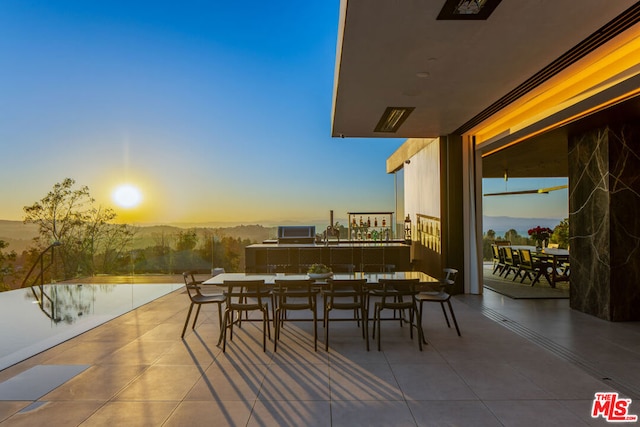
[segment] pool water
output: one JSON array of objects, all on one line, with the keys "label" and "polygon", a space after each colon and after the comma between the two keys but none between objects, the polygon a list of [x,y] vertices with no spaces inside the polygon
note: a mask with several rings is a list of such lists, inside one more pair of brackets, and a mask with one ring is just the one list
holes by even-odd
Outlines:
[{"label": "pool water", "polygon": [[55,284],[9,291],[0,293],[0,311],[3,320],[0,334],[0,370],[4,369],[132,310],[184,286],[184,284]]}]

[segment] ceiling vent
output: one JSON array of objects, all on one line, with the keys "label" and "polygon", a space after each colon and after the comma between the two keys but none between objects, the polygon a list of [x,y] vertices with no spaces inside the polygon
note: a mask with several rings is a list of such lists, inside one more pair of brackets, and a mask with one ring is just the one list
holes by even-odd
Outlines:
[{"label": "ceiling vent", "polygon": [[395,133],[414,109],[416,107],[387,107],[374,130],[376,132]]},{"label": "ceiling vent", "polygon": [[439,20],[486,20],[492,13],[501,1],[502,0],[447,0],[437,18]]}]

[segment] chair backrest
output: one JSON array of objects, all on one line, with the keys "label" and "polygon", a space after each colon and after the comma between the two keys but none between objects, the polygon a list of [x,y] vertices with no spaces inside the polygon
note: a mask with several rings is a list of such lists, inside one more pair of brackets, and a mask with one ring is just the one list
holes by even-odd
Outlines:
[{"label": "chair backrest", "polygon": [[306,299],[310,307],[314,303],[316,293],[313,287],[314,283],[313,279],[292,280],[282,279],[276,279],[273,291],[278,297],[281,302],[286,303],[287,298],[294,298],[298,299],[302,298]]},{"label": "chair backrest", "polygon": [[519,251],[520,261],[520,265],[525,268],[533,268],[533,265],[532,258],[530,250],[526,249],[520,249]]},{"label": "chair backrest", "polygon": [[335,299],[342,299],[347,298],[354,302],[354,298],[359,301],[364,297],[366,291],[365,288],[367,283],[367,279],[335,279],[329,278],[325,294],[328,298],[329,303],[333,305]]},{"label": "chair backrest", "polygon": [[[413,296],[419,293],[419,279],[380,279],[379,282],[381,289],[375,291],[375,295],[382,298],[380,302],[384,306],[388,297],[396,303],[399,302],[398,297],[408,305],[411,305]],[[411,297],[404,299],[402,297]]]},{"label": "chair backrest", "polygon": [[491,247],[492,247],[493,259],[495,261],[500,261],[500,258],[498,245],[494,244],[492,244]]},{"label": "chair backrest", "polygon": [[455,282],[456,278],[457,278],[458,270],[453,268],[448,268],[448,267],[443,269],[444,275],[443,281],[447,281],[450,280],[454,282]]},{"label": "chair backrest", "polygon": [[195,277],[195,273],[192,271],[186,271],[182,273],[185,284],[185,285],[194,284],[196,283]]},{"label": "chair backrest", "polygon": [[199,284],[195,280],[194,273],[190,271],[185,271],[187,272],[183,272],[183,277],[188,296],[192,301],[196,296],[201,295],[200,288]]},{"label": "chair backrest", "polygon": [[256,298],[258,307],[263,305],[262,298],[266,298],[270,296],[270,291],[266,286],[264,280],[225,280],[223,284],[227,289],[226,294],[228,306],[241,308],[241,307],[249,305],[253,306],[257,304],[254,303],[246,302],[245,298]]},{"label": "chair backrest", "polygon": [[505,263],[511,265],[515,264],[514,263],[513,251],[511,247],[507,246],[506,245],[503,249],[505,256]]}]

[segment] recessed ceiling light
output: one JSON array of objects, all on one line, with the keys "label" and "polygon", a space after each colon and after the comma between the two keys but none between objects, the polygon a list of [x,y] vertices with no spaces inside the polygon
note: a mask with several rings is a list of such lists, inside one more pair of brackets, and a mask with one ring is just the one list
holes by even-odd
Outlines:
[{"label": "recessed ceiling light", "polygon": [[409,115],[416,107],[387,107],[384,112],[374,130],[376,132],[387,132],[392,133],[396,132]]},{"label": "recessed ceiling light", "polygon": [[426,71],[416,72],[416,76],[420,78],[426,78],[430,76],[430,73]]}]

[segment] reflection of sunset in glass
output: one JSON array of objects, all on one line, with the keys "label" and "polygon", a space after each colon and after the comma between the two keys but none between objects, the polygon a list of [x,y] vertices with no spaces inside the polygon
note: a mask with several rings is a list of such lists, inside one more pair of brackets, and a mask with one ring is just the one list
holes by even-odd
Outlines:
[{"label": "reflection of sunset in glass", "polygon": [[132,208],[138,205],[142,200],[142,195],[139,189],[133,185],[127,184],[123,184],[116,188],[112,194],[112,198],[115,203],[119,206],[125,208]]}]

